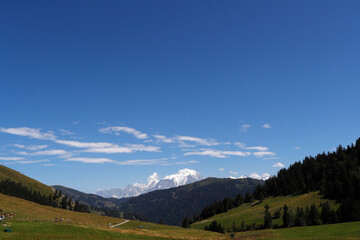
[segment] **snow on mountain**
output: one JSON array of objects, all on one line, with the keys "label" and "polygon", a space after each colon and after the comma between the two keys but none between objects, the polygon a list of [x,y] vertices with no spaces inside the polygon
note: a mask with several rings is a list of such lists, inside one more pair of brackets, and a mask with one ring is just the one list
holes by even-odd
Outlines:
[{"label": "snow on mountain", "polygon": [[107,190],[102,190],[97,192],[96,194],[103,197],[110,197],[121,198],[137,196],[146,193],[153,191],[162,189],[166,189],[180,186],[188,184],[204,179],[204,177],[198,172],[194,170],[188,169],[180,169],[178,173],[166,176],[163,179],[159,180],[159,176],[156,172],[151,175],[147,178],[147,184],[136,183],[132,185],[128,185],[123,189],[119,188]]}]

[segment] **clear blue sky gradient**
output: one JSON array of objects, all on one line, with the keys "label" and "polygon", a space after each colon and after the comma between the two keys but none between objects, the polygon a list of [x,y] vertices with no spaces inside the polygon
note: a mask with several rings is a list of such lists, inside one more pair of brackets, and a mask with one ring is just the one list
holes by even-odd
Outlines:
[{"label": "clear blue sky gradient", "polygon": [[[132,153],[88,153],[76,148],[59,144],[51,140],[44,140],[0,132],[0,159],[22,157],[22,161],[12,160],[0,160],[4,164],[47,184],[59,184],[94,193],[98,188],[121,187],[134,182],[146,183],[146,177],[156,171],[162,177],[184,168],[194,169],[206,176],[224,177],[266,173],[274,174],[280,169],[272,166],[278,162],[287,166],[309,155],[330,151],[339,144],[348,145],[360,136],[360,95],[360,1],[96,1],[0,1],[0,129],[25,127],[39,129],[43,132],[53,131],[57,139],[84,142],[107,142],[123,146],[127,144],[139,144],[158,147],[160,152],[136,151]],[[169,164],[132,165],[89,163],[66,161],[69,157],[57,155],[20,155],[21,151],[33,152],[13,145],[48,145],[44,150],[64,150],[71,153],[73,158],[105,158],[117,161],[166,158]],[[199,143],[187,148],[178,143],[155,142],[156,133],[167,137],[188,136],[217,141],[219,145],[205,146]],[[126,126],[148,134],[148,138],[140,139],[123,132],[119,135],[102,133],[98,130],[112,126]],[[224,158],[184,154],[204,151],[204,149],[215,151],[237,151],[252,152],[245,157],[228,155]],[[248,147],[264,146],[275,155],[257,156]],[[71,131],[72,135],[65,135],[60,129]],[[245,145],[240,148],[233,142],[240,142]],[[246,124],[251,126],[245,131],[242,126]],[[24,163],[39,160],[48,160],[44,162]],[[270,124],[271,128],[263,128],[263,124]]]}]

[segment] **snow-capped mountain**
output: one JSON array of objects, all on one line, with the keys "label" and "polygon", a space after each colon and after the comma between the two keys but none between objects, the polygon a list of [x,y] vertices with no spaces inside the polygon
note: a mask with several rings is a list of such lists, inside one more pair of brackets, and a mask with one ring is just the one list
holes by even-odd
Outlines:
[{"label": "snow-capped mountain", "polygon": [[128,185],[123,189],[119,188],[107,190],[102,190],[97,192],[96,194],[103,197],[110,197],[121,198],[137,196],[146,193],[153,191],[162,189],[166,189],[180,186],[188,184],[204,179],[204,177],[198,172],[194,170],[188,169],[183,169],[178,171],[178,173],[171,175],[166,176],[162,179],[160,181],[157,173],[153,173],[152,175],[147,178],[147,184],[142,184],[136,183],[132,185]]}]

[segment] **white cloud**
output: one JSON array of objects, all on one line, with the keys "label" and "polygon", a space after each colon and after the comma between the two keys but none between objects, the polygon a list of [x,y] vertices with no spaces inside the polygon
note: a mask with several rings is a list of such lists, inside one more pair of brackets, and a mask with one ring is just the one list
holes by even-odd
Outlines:
[{"label": "white cloud", "polygon": [[42,159],[44,160],[30,160],[20,161],[16,161],[16,163],[23,164],[30,164],[37,163],[50,162],[50,160],[46,159]]},{"label": "white cloud", "polygon": [[275,153],[267,151],[262,151],[260,152],[254,152],[253,155],[259,157],[268,156],[272,156],[276,155]]},{"label": "white cloud", "polygon": [[262,125],[262,127],[268,129],[272,127],[270,124],[266,123],[267,124]]},{"label": "white cloud", "polygon": [[254,147],[248,147],[245,149],[252,150],[262,151],[266,151],[269,149],[266,147],[260,146],[256,146]]},{"label": "white cloud", "polygon": [[127,127],[112,126],[112,127],[103,128],[99,130],[100,132],[105,133],[113,133],[117,135],[120,135],[119,132],[123,132],[134,135],[136,138],[141,139],[147,139],[148,137],[149,136],[145,133],[143,133],[133,128]]},{"label": "white cloud", "polygon": [[115,144],[104,142],[81,142],[77,141],[61,140],[55,140],[56,143],[68,146],[79,148],[104,148],[118,146]]},{"label": "white cloud", "polygon": [[169,143],[173,143],[174,141],[174,139],[170,138],[165,137],[167,136],[161,135],[154,135],[152,136],[156,138],[156,141],[160,142]]},{"label": "white cloud", "polygon": [[24,136],[37,139],[46,140],[52,140],[56,139],[56,136],[51,132],[41,132],[41,129],[29,128],[25,127],[15,128],[2,128],[4,127],[0,128],[0,132],[2,132],[15,135]]},{"label": "white cloud", "polygon": [[297,150],[300,150],[302,148],[298,146],[293,149]]},{"label": "white cloud", "polygon": [[230,174],[235,175],[239,174],[235,171],[230,171]]},{"label": "white cloud", "polygon": [[221,158],[225,158],[231,155],[232,156],[248,156],[252,154],[250,152],[236,151],[222,151],[210,149],[202,149],[202,151],[200,152],[189,152],[182,154],[186,156],[191,155],[209,156],[214,157]]},{"label": "white cloud", "polygon": [[246,147],[246,145],[244,143],[240,142],[236,142],[232,143],[236,146],[237,146],[242,149]]},{"label": "white cloud", "polygon": [[102,163],[100,164],[107,163],[115,163],[116,161],[106,158],[92,158],[81,157],[77,158],[69,158],[64,161],[72,161],[86,163]]},{"label": "white cloud", "polygon": [[29,145],[27,146],[19,144],[13,144],[13,146],[20,148],[26,149],[29,150],[40,150],[48,147],[48,145]]},{"label": "white cloud", "polygon": [[21,157],[0,157],[0,160],[11,161],[15,161],[22,160],[25,158]]},{"label": "white cloud", "polygon": [[219,145],[219,143],[215,141],[217,140],[211,139],[204,139],[196,137],[186,136],[176,136],[176,139],[179,141],[188,141],[196,143],[200,145],[208,146],[212,146]]},{"label": "white cloud", "polygon": [[272,166],[274,167],[276,167],[283,168],[284,166],[285,165],[280,162],[277,162],[277,163]]},{"label": "white cloud", "polygon": [[142,144],[127,144],[124,146],[126,146],[132,150],[133,151],[138,151],[155,152],[160,152],[160,147],[154,146],[146,146]]},{"label": "white cloud", "polygon": [[248,130],[251,126],[250,124],[243,124],[240,129],[241,132],[247,132]]},{"label": "white cloud", "polygon": [[219,168],[218,171],[224,171],[226,169],[222,168]]},{"label": "white cloud", "polygon": [[64,150],[46,150],[47,151],[30,152],[32,153],[24,152],[17,152],[17,154],[22,155],[36,156],[51,155],[65,155],[72,154]]},{"label": "white cloud", "polygon": [[59,129],[59,131],[60,131],[62,135],[73,135],[76,134],[72,132],[64,129]]}]

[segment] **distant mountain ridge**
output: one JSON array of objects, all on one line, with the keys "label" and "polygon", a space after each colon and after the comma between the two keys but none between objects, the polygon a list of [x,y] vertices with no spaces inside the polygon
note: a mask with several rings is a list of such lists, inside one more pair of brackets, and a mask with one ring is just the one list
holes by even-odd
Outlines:
[{"label": "distant mountain ridge", "polygon": [[116,208],[120,211],[136,213],[149,219],[154,222],[162,222],[165,224],[176,225],[180,225],[184,217],[189,216],[193,216],[199,213],[206,206],[216,201],[222,200],[226,197],[234,197],[239,194],[244,195],[248,192],[252,193],[257,186],[263,184],[265,181],[248,178],[241,179],[219,178],[206,178],[206,179],[189,184],[173,188],[154,191],[135,197],[130,198],[125,202],[119,204]]},{"label": "distant mountain ridge", "polygon": [[169,175],[160,180],[158,174],[154,173],[147,178],[148,182],[147,184],[142,184],[136,183],[132,185],[127,185],[124,189],[118,188],[107,190],[103,190],[96,192],[96,195],[106,198],[125,198],[138,196],[142,194],[148,193],[153,191],[172,188],[181,186],[192,183],[198,181],[205,179],[200,173],[194,170],[185,168],[180,170],[175,174]]},{"label": "distant mountain ridge", "polygon": [[73,201],[77,200],[82,202],[83,203],[93,207],[104,208],[112,208],[116,206],[118,204],[126,200],[127,199],[119,200],[121,199],[108,198],[104,198],[100,196],[93,194],[89,194],[81,192],[77,190],[66,187],[59,185],[53,185],[52,187],[57,190],[60,191],[68,197],[70,197]]}]

